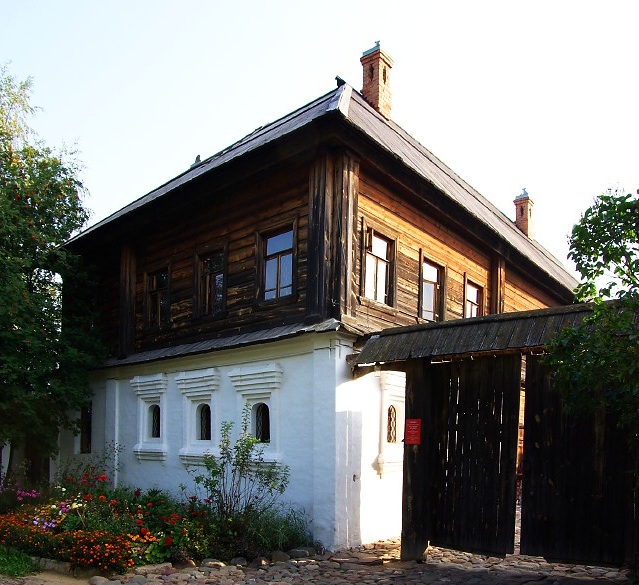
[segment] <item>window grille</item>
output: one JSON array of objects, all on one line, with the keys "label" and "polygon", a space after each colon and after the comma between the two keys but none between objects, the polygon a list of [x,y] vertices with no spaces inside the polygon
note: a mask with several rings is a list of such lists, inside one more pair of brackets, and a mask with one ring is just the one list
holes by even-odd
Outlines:
[{"label": "window grille", "polygon": [[150,438],[160,438],[161,434],[161,428],[160,421],[161,423],[160,409],[160,405],[152,405],[150,408]]},{"label": "window grille", "polygon": [[260,403],[255,406],[255,437],[260,441],[266,443],[270,443],[270,414],[268,404]]},{"label": "window grille", "polygon": [[397,415],[396,408],[392,405],[388,407],[387,416],[387,443],[397,443]]},{"label": "window grille", "polygon": [[199,412],[199,434],[198,436],[199,440],[211,440],[211,409],[208,404],[200,405]]}]

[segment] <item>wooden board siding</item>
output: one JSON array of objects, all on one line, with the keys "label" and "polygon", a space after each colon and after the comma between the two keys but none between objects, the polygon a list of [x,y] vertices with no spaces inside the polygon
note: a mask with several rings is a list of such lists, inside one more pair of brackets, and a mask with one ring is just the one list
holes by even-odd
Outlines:
[{"label": "wooden board siding", "polygon": [[[445,319],[461,318],[463,314],[465,276],[484,289],[483,312],[487,314],[490,301],[489,287],[490,255],[456,235],[441,222],[399,199],[371,176],[360,174],[359,214],[363,221],[358,222],[361,243],[363,226],[372,227],[392,239],[396,239],[397,247],[395,258],[395,301],[392,308],[364,299],[359,299],[362,305],[358,311],[358,321],[365,326],[381,329],[389,326],[418,323],[420,271],[420,250],[425,258],[442,267],[446,274]],[[358,265],[358,278],[361,278],[361,267]]]},{"label": "wooden board siding", "polygon": [[511,266],[507,266],[506,273],[506,277],[504,303],[504,312],[525,311],[561,305],[558,301],[530,283],[522,274]]}]

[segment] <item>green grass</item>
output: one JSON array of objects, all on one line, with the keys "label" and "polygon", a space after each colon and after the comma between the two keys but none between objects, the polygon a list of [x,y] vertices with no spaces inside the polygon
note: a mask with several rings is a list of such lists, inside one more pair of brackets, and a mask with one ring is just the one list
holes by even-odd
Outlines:
[{"label": "green grass", "polygon": [[38,565],[27,555],[19,551],[0,546],[0,574],[15,577],[22,577],[37,573],[39,570]]}]

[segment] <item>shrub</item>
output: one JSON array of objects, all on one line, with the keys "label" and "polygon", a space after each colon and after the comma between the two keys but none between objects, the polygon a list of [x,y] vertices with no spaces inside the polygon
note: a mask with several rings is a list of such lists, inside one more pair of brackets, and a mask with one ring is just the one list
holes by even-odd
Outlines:
[{"label": "shrub", "polygon": [[[263,527],[265,520],[278,517],[277,502],[288,485],[290,472],[288,467],[264,460],[264,445],[249,433],[250,410],[247,406],[243,413],[240,433],[234,444],[231,439],[233,422],[223,422],[221,428],[221,439],[219,447],[219,456],[205,455],[203,464],[204,472],[198,470],[192,473],[196,488],[204,488],[205,495],[200,505],[208,510],[203,511],[203,517],[208,520],[212,546],[216,555],[222,558],[230,558],[239,554],[249,557],[256,556],[268,550],[270,542],[265,539]],[[192,501],[200,501],[193,495]]]}]

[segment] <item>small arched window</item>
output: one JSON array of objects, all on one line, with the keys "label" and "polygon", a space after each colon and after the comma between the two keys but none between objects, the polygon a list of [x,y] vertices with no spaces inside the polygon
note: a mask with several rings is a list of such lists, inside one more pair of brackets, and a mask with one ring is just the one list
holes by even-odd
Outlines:
[{"label": "small arched window", "polygon": [[388,407],[387,416],[387,443],[397,443],[397,415],[396,408],[392,405]]},{"label": "small arched window", "polygon": [[150,407],[149,412],[150,438],[160,438],[161,434],[161,416],[160,405],[155,404]]},{"label": "small arched window", "polygon": [[198,407],[198,432],[197,436],[198,440],[211,440],[211,407],[207,404],[203,404]]},{"label": "small arched window", "polygon": [[270,414],[268,405],[264,403],[257,403],[254,408],[254,421],[255,437],[261,442],[266,443],[270,443]]}]

